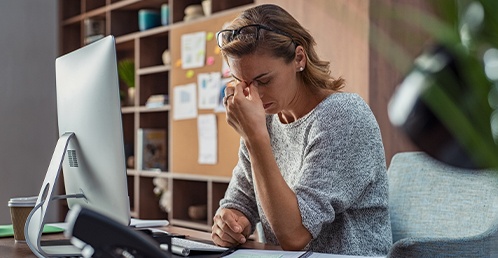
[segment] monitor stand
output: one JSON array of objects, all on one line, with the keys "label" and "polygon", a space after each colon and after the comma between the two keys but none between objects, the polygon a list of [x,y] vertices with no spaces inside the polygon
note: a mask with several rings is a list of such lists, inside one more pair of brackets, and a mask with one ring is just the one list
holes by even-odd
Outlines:
[{"label": "monitor stand", "polygon": [[84,195],[64,196],[62,197],[54,196],[54,187],[57,182],[68,145],[71,139],[75,134],[72,132],[65,132],[59,139],[56,145],[44,180],[34,208],[29,215],[25,225],[24,235],[25,233],[26,242],[31,250],[37,257],[64,256],[78,256],[81,254],[81,250],[71,245],[60,246],[62,248],[48,247],[42,246],[41,236],[43,232],[43,228],[45,224],[45,218],[50,201],[63,198],[84,198]]}]

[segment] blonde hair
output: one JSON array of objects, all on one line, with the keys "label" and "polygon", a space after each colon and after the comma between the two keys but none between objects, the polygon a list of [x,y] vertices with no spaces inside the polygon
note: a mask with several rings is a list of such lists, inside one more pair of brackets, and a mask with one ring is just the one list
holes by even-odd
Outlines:
[{"label": "blonde hair", "polygon": [[316,44],[315,40],[307,30],[298,23],[289,13],[279,6],[271,4],[264,4],[245,10],[236,18],[231,23],[226,29],[237,29],[247,25],[256,24],[263,25],[270,28],[275,31],[271,31],[264,29],[260,29],[257,38],[237,37],[223,45],[221,51],[225,60],[229,57],[239,57],[250,54],[259,53],[268,53],[278,58],[282,58],[287,63],[293,62],[295,55],[295,50],[297,46],[302,46],[304,50],[307,61],[306,69],[300,72],[302,82],[313,90],[326,89],[337,91],[343,88],[345,82],[343,78],[334,79],[330,74],[330,62],[326,61],[320,60],[314,48]]}]

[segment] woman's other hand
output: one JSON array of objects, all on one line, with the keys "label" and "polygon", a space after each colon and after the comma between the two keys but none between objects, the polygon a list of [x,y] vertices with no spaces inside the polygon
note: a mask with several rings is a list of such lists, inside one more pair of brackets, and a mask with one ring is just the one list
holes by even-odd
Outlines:
[{"label": "woman's other hand", "polygon": [[232,247],[241,244],[245,243],[247,239],[251,232],[251,225],[248,219],[240,212],[236,210],[232,209],[221,209],[213,218],[213,223],[211,236],[213,241],[216,245],[227,247]]}]

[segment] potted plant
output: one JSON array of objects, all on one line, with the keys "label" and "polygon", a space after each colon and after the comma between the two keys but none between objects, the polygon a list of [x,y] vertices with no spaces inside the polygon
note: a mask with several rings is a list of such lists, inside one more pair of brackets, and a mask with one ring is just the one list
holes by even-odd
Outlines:
[{"label": "potted plant", "polygon": [[[402,129],[418,147],[437,159],[455,166],[470,168],[498,168],[498,17],[495,12],[498,8],[498,0],[444,0],[427,2],[435,7],[429,12],[398,3],[393,9],[397,11],[391,13],[393,20],[413,25],[429,34],[433,40],[429,49],[417,57],[412,66],[398,87],[389,104],[388,111],[391,122]],[[403,49],[403,45],[399,44],[378,32],[373,38],[382,38],[383,42],[390,42],[377,48],[395,63],[407,57],[400,57],[401,51],[396,51],[396,57],[387,53],[393,49]]]}]

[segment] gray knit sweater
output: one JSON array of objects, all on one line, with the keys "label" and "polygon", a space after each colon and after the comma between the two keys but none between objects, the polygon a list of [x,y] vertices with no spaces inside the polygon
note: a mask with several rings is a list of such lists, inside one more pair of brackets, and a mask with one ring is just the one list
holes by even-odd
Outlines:
[{"label": "gray knit sweater", "polygon": [[[267,125],[275,158],[284,179],[296,195],[304,226],[308,229],[313,238],[306,248],[318,252],[357,255],[386,255],[390,247],[392,240],[388,208],[388,190],[385,157],[379,127],[369,107],[358,95],[350,93],[334,93],[324,100],[310,113],[290,124],[282,124],[277,115],[267,116]],[[267,242],[274,244],[279,244],[255,194],[248,151],[242,139],[238,163],[234,169],[232,178],[224,198],[220,203],[220,207],[237,209],[246,215],[254,228],[257,222],[261,220]]]}]

